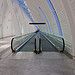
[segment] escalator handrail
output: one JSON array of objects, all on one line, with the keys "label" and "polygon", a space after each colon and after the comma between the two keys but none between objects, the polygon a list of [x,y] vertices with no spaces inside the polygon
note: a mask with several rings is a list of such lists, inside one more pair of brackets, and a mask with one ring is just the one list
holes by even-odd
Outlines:
[{"label": "escalator handrail", "polygon": [[[49,40],[45,34],[41,34],[54,46],[57,50],[57,47]],[[65,43],[64,38],[60,37],[62,39],[63,43],[63,47],[62,51],[59,52],[63,52],[65,49]]]},{"label": "escalator handrail", "polygon": [[23,42],[16,50],[20,51],[18,50],[25,45],[31,38],[32,38],[37,34],[33,34],[35,35],[30,36],[27,41]]},{"label": "escalator handrail", "polygon": [[[62,39],[63,43],[63,47],[62,51],[59,52],[63,52],[65,49],[65,42],[63,37],[62,37],[51,34],[52,35],[53,35],[52,38],[54,36]],[[61,42],[58,38],[57,40],[60,42]],[[45,34],[46,34],[46,33],[45,32]]]},{"label": "escalator handrail", "polygon": [[[11,49],[14,54],[16,51],[13,49],[13,41],[15,38],[12,38],[12,40],[11,40]],[[30,36],[29,41],[32,37],[36,35],[34,34],[33,36]],[[24,35],[23,35],[24,36]],[[19,36],[20,37],[20,36]],[[17,38],[17,37],[16,38]],[[26,42],[27,42],[27,41]]]},{"label": "escalator handrail", "polygon": [[46,35],[42,34],[52,45],[52,46],[58,50],[56,46],[50,41]]},{"label": "escalator handrail", "polygon": [[28,34],[22,38],[17,41],[22,41],[20,40],[25,39],[25,41],[21,42],[20,44],[15,47],[15,49],[22,45],[24,43],[25,43],[26,39],[27,41],[28,36],[30,36],[34,33],[30,34]]},{"label": "escalator handrail", "polygon": [[13,42],[14,38],[12,38],[11,43],[11,48],[12,52],[16,52],[15,51],[13,48]]},{"label": "escalator handrail", "polygon": [[16,38],[18,38],[29,34],[24,34],[26,35],[17,36],[13,38],[12,37],[11,44],[11,48],[12,52],[16,52],[15,51],[13,48],[13,40]]},{"label": "escalator handrail", "polygon": [[63,42],[63,50],[61,51],[62,53],[65,49],[65,43],[64,38],[62,38]]}]

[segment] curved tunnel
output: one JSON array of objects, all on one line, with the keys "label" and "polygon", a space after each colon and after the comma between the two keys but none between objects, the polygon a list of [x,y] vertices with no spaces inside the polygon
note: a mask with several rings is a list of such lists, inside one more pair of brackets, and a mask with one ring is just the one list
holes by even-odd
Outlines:
[{"label": "curved tunnel", "polygon": [[61,74],[68,75],[75,75],[75,61],[71,59],[69,59],[69,57],[75,59],[75,21],[75,10],[74,12],[75,6],[75,0],[1,0],[0,3],[0,42],[0,60],[1,60],[0,64],[1,68],[0,69],[0,74],[4,75],[8,74],[13,75],[18,75],[16,74],[23,75],[33,75],[37,74],[42,75],[51,75],[49,74],[56,75],[63,75]]},{"label": "curved tunnel", "polygon": [[[46,33],[56,35],[56,36],[64,38],[66,43],[67,44],[72,45],[70,44],[71,42],[71,36],[70,38],[66,36],[68,35],[65,35],[72,32],[69,30],[65,31],[65,28],[63,27],[67,27],[68,24],[68,28],[66,29],[70,29],[70,27],[68,23],[68,21],[65,10],[63,7],[63,5],[62,1],[47,0],[40,0],[42,1],[38,0],[15,0],[17,1],[12,0],[14,5],[14,2],[17,6],[18,4],[18,9],[19,7],[22,13],[22,15],[23,13],[25,17],[23,18],[26,18],[28,21],[29,24],[30,22],[33,23],[47,23],[43,25],[38,24],[40,25],[35,24],[37,25],[33,25],[27,24],[27,26],[28,27],[30,28],[25,28],[27,27],[25,27],[26,25],[21,25],[19,26],[24,26],[22,28],[23,33],[27,34],[26,33],[26,29],[28,32],[29,33],[33,32],[39,29],[40,31]],[[31,28],[33,29],[33,30],[29,32],[29,30],[30,30],[32,29],[28,29]],[[20,21],[19,19],[18,21]],[[56,5],[57,4],[59,5]]]},{"label": "curved tunnel", "polygon": [[[47,28],[45,29],[45,32],[54,33],[52,32],[53,29],[52,30],[51,23],[50,23],[50,19],[48,17],[51,17],[48,15],[48,16],[45,14],[46,13],[43,9],[42,6],[39,4],[40,3],[39,0],[37,1],[35,0],[34,2],[35,2],[34,5],[32,7],[28,7],[28,5],[27,5],[27,1],[24,1],[24,0],[17,0],[20,7],[23,11],[28,17],[32,22],[36,22],[36,21],[39,22],[39,20],[43,19],[41,22],[43,21],[43,22],[46,22],[47,25],[46,26],[44,26],[44,28]],[[61,24],[60,24],[59,18],[58,18],[58,15],[57,15],[56,11],[52,3],[50,0],[47,0],[47,2],[45,3],[46,4],[46,8],[48,8],[49,5],[49,9],[48,10],[50,9],[50,11],[52,14],[53,21],[57,21],[55,22],[55,25],[58,25],[56,26],[57,27],[57,31],[59,31],[57,32],[59,36],[62,36],[63,37],[62,29],[61,29]],[[35,5],[35,8],[33,8],[35,12],[37,10],[37,12],[40,14],[39,16],[40,16],[39,20],[37,19],[38,17],[37,16],[38,16],[38,14],[36,15],[35,14],[32,14],[33,10],[30,9],[31,8]],[[41,27],[40,26],[35,25],[37,29],[40,29],[42,31]],[[35,20],[35,17],[36,17],[36,20]],[[43,14],[43,15],[40,15]],[[36,3],[36,2],[38,2]],[[38,11],[38,10],[40,10]],[[34,16],[36,16],[34,17]],[[37,8],[37,9],[36,8]],[[36,9],[36,10],[35,10]],[[33,18],[34,18],[34,19]],[[44,18],[44,19],[43,18]],[[43,26],[42,27],[43,27]],[[50,32],[49,32],[50,31]]]}]

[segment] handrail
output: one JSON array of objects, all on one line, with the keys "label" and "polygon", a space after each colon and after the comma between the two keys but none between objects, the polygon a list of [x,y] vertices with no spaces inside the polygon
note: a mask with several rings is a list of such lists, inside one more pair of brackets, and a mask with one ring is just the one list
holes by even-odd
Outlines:
[{"label": "handrail", "polygon": [[46,35],[42,34],[52,45],[53,46],[58,50],[56,46],[50,41]]},{"label": "handrail", "polygon": [[[65,49],[65,42],[63,37],[58,36],[51,34],[53,38],[53,36],[54,36],[62,39],[63,43],[63,50],[59,52],[63,52]],[[56,40],[61,41],[59,39]]]},{"label": "handrail", "polygon": [[[55,46],[56,45],[52,43],[45,34],[41,34],[54,46],[54,47],[58,50],[56,46]],[[12,38],[11,43],[11,49],[13,53],[17,52],[13,49],[13,42],[14,38]],[[63,52],[65,49],[65,43],[64,38],[60,38],[63,40],[63,47],[62,51],[59,52]],[[33,37],[37,34],[35,33],[34,35],[29,38],[25,43],[24,41],[24,44],[20,47],[18,49],[20,48],[25,44]]]},{"label": "handrail", "polygon": [[11,49],[14,54],[15,52],[15,50],[13,48],[13,42],[14,38],[12,38],[11,43]]},{"label": "handrail", "polygon": [[39,52],[43,52],[41,50],[41,38],[39,38]]},{"label": "handrail", "polygon": [[[34,35],[29,37],[29,39],[22,44],[22,45],[17,48],[17,50],[19,49],[25,44],[33,37],[37,34],[34,33]],[[11,49],[14,54],[16,51],[16,50],[13,49],[13,40],[16,38],[12,38],[11,43]]]},{"label": "handrail", "polygon": [[64,38],[62,38],[63,42],[63,50],[59,52],[63,52],[65,49],[65,43]]},{"label": "handrail", "polygon": [[[13,49],[13,41],[15,38],[19,38],[19,37],[27,35],[26,33],[25,35],[17,36],[13,38],[12,37],[11,44],[11,49],[13,53],[17,52]],[[29,34],[30,34],[30,33],[29,32]]]},{"label": "handrail", "polygon": [[[45,34],[42,34],[53,46],[58,50],[56,46],[49,40]],[[59,52],[63,52],[65,49],[65,43],[64,38],[60,37],[62,39],[63,43],[63,47],[62,51]]]},{"label": "handrail", "polygon": [[33,34],[35,35],[29,37],[29,39],[19,46],[16,50],[18,50],[22,47],[32,38],[37,34]]}]

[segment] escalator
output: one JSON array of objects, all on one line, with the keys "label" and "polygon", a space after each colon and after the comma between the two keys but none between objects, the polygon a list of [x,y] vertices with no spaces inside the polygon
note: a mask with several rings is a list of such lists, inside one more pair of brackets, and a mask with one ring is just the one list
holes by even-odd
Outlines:
[{"label": "escalator", "polygon": [[[57,37],[53,35],[50,35],[46,33],[44,33],[40,31],[36,32],[34,32],[23,36],[17,37],[16,37],[12,40],[11,45],[12,52],[20,52],[18,51],[23,52],[33,52],[36,48],[35,47],[37,47],[37,49],[37,50],[41,49],[42,52],[59,52],[60,50],[60,52],[65,50],[62,50],[66,47],[64,46],[63,45],[63,41],[61,37]],[[38,45],[38,43],[35,43],[35,40],[38,36],[40,40],[41,39]],[[38,47],[37,46],[39,45],[41,47]],[[36,36],[37,36],[37,37],[36,38]],[[38,41],[36,41],[36,42],[37,42]],[[41,43],[42,44],[40,44],[40,43]],[[65,45],[65,44],[64,43],[64,45]],[[64,47],[64,48],[63,49],[63,47]]]},{"label": "escalator", "polygon": [[41,36],[42,40],[41,38],[42,46],[42,51],[47,52],[57,52],[58,50],[53,46],[51,42],[49,42],[42,34]]}]

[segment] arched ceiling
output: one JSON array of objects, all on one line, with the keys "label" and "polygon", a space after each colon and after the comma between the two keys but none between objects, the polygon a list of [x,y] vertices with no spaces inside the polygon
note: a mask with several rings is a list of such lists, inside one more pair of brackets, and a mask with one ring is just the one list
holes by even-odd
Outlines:
[{"label": "arched ceiling", "polygon": [[26,12],[26,13],[28,16],[32,21],[33,22],[44,22],[47,24],[45,25],[38,25],[38,27],[41,31],[49,33],[52,33],[59,34],[59,30],[57,26],[56,22],[52,13],[50,10],[50,8],[48,4],[47,0],[40,0],[42,1],[38,0],[16,0],[18,1],[21,8],[23,8],[24,12]]},{"label": "arched ceiling", "polygon": [[[68,19],[66,14],[65,9],[63,5],[63,2],[59,0],[54,1],[56,0],[16,0],[18,3],[21,9],[23,9],[23,11],[28,17],[32,22],[43,22],[47,24],[43,25],[35,25],[38,30],[38,28],[43,32],[50,33],[60,36],[64,36],[62,37],[66,36],[67,32],[68,34],[68,30],[70,33],[70,28]],[[67,27],[68,24],[68,29],[66,32],[65,29]]]}]

